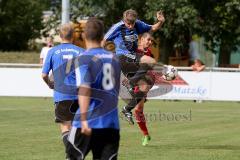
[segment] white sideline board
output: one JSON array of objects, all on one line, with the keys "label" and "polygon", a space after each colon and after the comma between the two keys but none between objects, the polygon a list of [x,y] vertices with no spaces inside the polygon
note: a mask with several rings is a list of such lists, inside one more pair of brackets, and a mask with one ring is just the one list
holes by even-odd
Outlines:
[{"label": "white sideline board", "polygon": [[[168,99],[191,100],[206,100],[229,101],[240,101],[240,72],[214,71],[192,72],[194,71],[178,71],[180,76],[188,85],[182,85],[172,84],[170,91],[168,86],[162,85],[158,86],[154,86],[152,90],[157,91],[154,97],[150,97],[153,99]],[[0,83],[0,96],[15,96],[38,97],[52,97],[53,93],[53,90],[49,89],[47,85],[43,81],[41,77],[41,68],[0,68],[0,76],[1,74]]]},{"label": "white sideline board", "polygon": [[41,77],[41,68],[0,68],[0,73],[1,77],[0,82],[0,96],[17,96],[38,97],[51,97],[53,93],[53,90],[49,89],[47,85],[44,82]]},{"label": "white sideline board", "polygon": [[[240,72],[201,72],[183,71],[179,71],[179,74],[182,79],[188,84],[184,85],[178,85],[173,84],[172,87],[171,91],[168,90],[167,92],[161,94],[161,96],[151,97],[154,99],[168,99],[191,100],[205,100],[228,101],[240,101]],[[164,85],[161,85],[160,88],[164,88]],[[154,86],[154,88],[156,89],[157,87],[158,86]],[[162,89],[162,91],[167,91],[163,89]]]}]

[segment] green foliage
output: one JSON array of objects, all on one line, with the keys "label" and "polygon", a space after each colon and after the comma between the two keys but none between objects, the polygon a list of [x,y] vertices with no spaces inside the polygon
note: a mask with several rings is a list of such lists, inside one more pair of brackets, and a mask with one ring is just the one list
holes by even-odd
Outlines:
[{"label": "green foliage", "polygon": [[209,44],[208,48],[214,51],[215,48],[220,46],[220,50],[219,61],[220,64],[229,64],[230,60],[230,53],[235,50],[240,43],[240,20],[239,22],[240,16],[240,1],[236,0],[230,0],[222,1],[224,0],[219,1],[213,0],[192,0],[192,4],[193,3],[200,14],[200,18],[201,30],[200,34],[204,36],[207,42],[208,40]]},{"label": "green foliage", "polygon": [[[220,58],[225,59],[222,55],[230,56],[230,52],[235,49],[240,42],[240,1],[238,0],[136,0],[132,1],[112,0],[105,1],[97,0],[71,0],[71,18],[74,22],[78,17],[83,18],[94,16],[99,17],[103,19],[107,28],[121,19],[123,11],[130,8],[135,9],[139,13],[139,18],[150,24],[156,23],[156,11],[162,10],[165,16],[166,20],[161,30],[158,31],[155,35],[160,41],[163,48],[165,45],[166,50],[161,54],[166,54],[166,60],[176,49],[181,52],[185,52],[188,49],[189,37],[194,34],[204,37],[208,45],[207,44],[208,49],[213,50],[220,45],[220,52],[221,50]],[[60,9],[59,7],[55,15],[60,15]],[[222,50],[226,48],[226,51]]]},{"label": "green foliage", "polygon": [[157,37],[160,41],[161,61],[168,64],[168,56],[175,56],[177,50],[179,55],[185,55],[187,54],[189,39],[190,35],[196,33],[200,28],[198,21],[198,12],[191,3],[187,0],[147,0],[146,4],[148,9],[145,18],[153,23],[157,22],[156,21],[156,11],[161,10],[165,17],[165,22],[162,27],[159,31],[155,33],[155,37]]},{"label": "green foliage", "polygon": [[188,42],[185,37],[193,34],[197,34],[204,37],[208,45],[206,45],[210,50],[214,51],[215,48],[220,46],[220,63],[229,63],[229,59],[231,51],[235,49],[240,42],[240,1],[236,0],[225,0],[227,1],[219,0],[170,0],[148,0],[147,3],[149,10],[148,14],[146,16],[147,19],[151,19],[154,15],[156,10],[163,10],[166,18],[166,21],[163,27],[161,37],[163,39],[167,39],[173,42],[174,48],[184,48]]},{"label": "green foliage", "polygon": [[207,41],[210,41],[212,45],[211,48],[215,48],[216,43],[222,43],[220,42],[226,43],[232,47],[233,47],[240,43],[239,39],[240,33],[240,1],[236,0],[219,1],[211,0],[212,1],[206,0],[201,0],[196,1],[192,1],[194,2],[196,8],[200,14],[202,30],[201,29],[201,34],[205,37]]},{"label": "green foliage", "polygon": [[104,1],[104,4],[102,0],[72,0],[71,3],[71,18],[74,22],[78,17],[83,18],[90,17],[94,16],[99,17],[104,20],[106,26],[108,27],[122,19],[122,15],[124,11],[131,8],[137,10],[135,11],[139,11],[139,18],[143,18],[146,12],[146,6],[145,4],[146,0],[125,1],[119,0],[112,0]]},{"label": "green foliage", "polygon": [[27,49],[29,40],[32,39],[36,38],[40,36],[40,31],[43,27],[42,22],[42,12],[44,8],[46,6],[44,2],[48,2],[45,0],[44,1],[38,0],[33,1],[31,0],[1,0],[0,3],[0,50],[20,50]]},{"label": "green foliage", "polygon": [[[188,37],[193,33],[198,32],[196,31],[200,28],[198,24],[198,13],[197,11],[191,3],[190,4],[188,0],[173,0],[169,1],[165,0],[148,0],[147,3],[149,10],[148,15],[147,13],[146,18],[153,21],[155,20],[154,18],[157,10],[161,10],[164,14],[166,20],[162,28],[159,32],[158,35],[160,36],[160,40],[166,40],[166,39],[171,42],[171,46],[168,46],[179,50],[183,52],[187,47],[189,39]],[[169,54],[171,53],[166,53]]]}]

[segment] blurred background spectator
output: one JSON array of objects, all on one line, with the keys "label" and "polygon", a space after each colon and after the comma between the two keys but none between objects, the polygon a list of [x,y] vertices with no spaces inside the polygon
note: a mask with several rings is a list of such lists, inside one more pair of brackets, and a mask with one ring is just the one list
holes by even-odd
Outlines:
[{"label": "blurred background spectator", "polygon": [[196,59],[200,59],[199,49],[199,45],[197,41],[199,39],[197,35],[192,35],[194,36],[190,37],[189,48],[189,65],[193,65],[194,64]]},{"label": "blurred background spectator", "polygon": [[49,50],[53,47],[54,43],[53,45],[53,38],[51,37],[47,37],[46,40],[46,44],[44,45],[47,45],[43,47],[40,54],[40,64],[44,64],[44,62]]},{"label": "blurred background spectator", "polygon": [[204,70],[205,68],[205,66],[203,62],[199,59],[195,59],[193,65],[191,65],[193,71],[195,71],[199,72]]}]

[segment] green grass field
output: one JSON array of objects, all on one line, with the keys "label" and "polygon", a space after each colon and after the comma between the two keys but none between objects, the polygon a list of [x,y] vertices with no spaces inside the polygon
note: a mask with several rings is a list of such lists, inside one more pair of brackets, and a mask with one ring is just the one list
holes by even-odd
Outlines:
[{"label": "green grass field", "polygon": [[[120,160],[240,160],[240,104],[233,102],[213,102],[195,103],[191,101],[160,101],[154,100],[146,103],[145,113],[147,113],[148,125],[152,138],[149,146],[145,147],[141,147],[141,140],[142,136],[138,129],[137,125],[129,126],[127,122],[121,119],[121,138],[119,156]],[[61,136],[58,127],[54,122],[52,100],[49,98],[38,98],[0,97],[0,160],[62,160],[64,156],[63,146],[61,140]],[[91,156],[86,157],[89,160]]]}]

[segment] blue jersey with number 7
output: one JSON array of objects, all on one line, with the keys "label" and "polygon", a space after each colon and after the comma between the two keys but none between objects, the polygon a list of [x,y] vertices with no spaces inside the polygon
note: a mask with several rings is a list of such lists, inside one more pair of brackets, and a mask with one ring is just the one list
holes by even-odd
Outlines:
[{"label": "blue jersey with number 7", "polygon": [[63,43],[54,47],[48,52],[45,62],[43,66],[42,73],[48,74],[52,70],[53,75],[54,79],[54,101],[57,102],[65,100],[75,100],[77,99],[77,95],[76,80],[75,72],[74,59],[75,58],[81,54],[84,50],[84,49],[69,43]]},{"label": "blue jersey with number 7", "polygon": [[[88,124],[90,128],[112,128],[119,129],[118,111],[117,107],[118,103],[118,98],[120,82],[120,65],[118,60],[115,55],[101,48],[94,48],[84,51],[77,60],[78,67],[76,69],[77,87],[85,86],[89,86],[91,90],[91,96],[89,108],[87,115]],[[73,122],[73,126],[78,127],[76,128],[81,128],[80,116],[80,110],[78,110]]]}]

